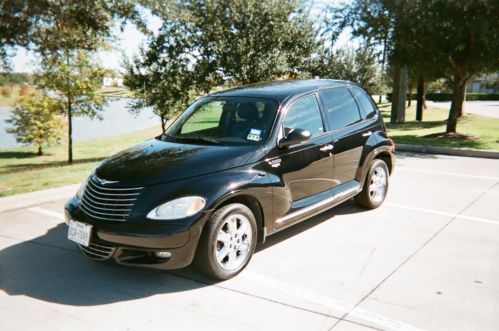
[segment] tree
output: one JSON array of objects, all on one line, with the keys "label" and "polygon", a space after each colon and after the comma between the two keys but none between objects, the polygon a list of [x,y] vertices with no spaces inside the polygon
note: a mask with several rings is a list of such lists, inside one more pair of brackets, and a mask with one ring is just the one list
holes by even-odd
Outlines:
[{"label": "tree", "polygon": [[169,39],[175,42],[166,42],[163,35],[151,41],[147,50],[141,49],[140,55],[129,61],[125,61],[124,65],[126,72],[124,76],[124,84],[133,92],[134,98],[130,105],[132,111],[138,112],[145,107],[153,107],[154,111],[161,119],[162,130],[165,131],[167,122],[170,117],[186,108],[196,92],[209,90],[212,84],[208,83],[203,84],[201,80],[197,80],[191,64],[189,54],[185,52],[179,39],[186,37],[182,34],[170,34]]},{"label": "tree", "polygon": [[353,36],[361,38],[368,47],[377,51],[383,71],[386,70],[387,59],[389,59],[393,72],[393,95],[398,97],[392,98],[391,123],[402,123],[405,121],[406,77],[407,79],[405,63],[398,58],[393,57],[393,53],[398,48],[397,39],[397,32],[399,23],[409,18],[404,12],[404,8],[409,0],[355,0],[348,4],[343,4],[338,7],[331,7],[329,11],[330,15],[328,22],[329,27],[327,31],[334,36],[336,36],[347,27],[350,28]]},{"label": "tree", "polygon": [[59,143],[63,132],[64,123],[60,117],[63,108],[61,100],[56,99],[49,97],[46,93],[37,94],[33,93],[19,99],[17,107],[12,112],[11,117],[6,121],[14,126],[13,128],[8,128],[7,132],[15,134],[17,142],[25,144],[33,144],[37,149],[37,155],[43,155],[42,147],[55,143]]},{"label": "tree", "polygon": [[230,79],[239,84],[246,84],[271,80],[290,73],[304,63],[317,47],[316,32],[302,2],[298,0],[265,1],[255,0],[219,0],[215,1],[199,0],[183,1],[179,0],[177,6],[181,23],[185,26],[187,35],[192,36],[192,50],[191,54],[199,64],[199,69],[208,73],[217,73],[225,79]]},{"label": "tree", "polygon": [[229,82],[236,84],[246,84],[276,79],[304,67],[310,56],[317,47],[316,32],[300,0],[263,1],[255,0],[209,0],[172,1],[163,7],[161,1],[150,0],[142,2],[163,20],[163,24],[158,35],[150,39],[148,46],[138,57],[126,63],[127,72],[125,83],[139,99],[132,107],[136,109],[143,105],[152,106],[164,121],[187,104],[193,95],[206,92],[214,86]]},{"label": "tree", "polygon": [[318,76],[321,78],[328,78],[348,80],[359,84],[366,88],[371,93],[380,89],[379,82],[377,78],[377,72],[376,57],[369,48],[362,46],[357,49],[349,48],[341,48],[334,50],[326,49],[313,59],[308,69],[313,76]]},{"label": "tree", "polygon": [[400,52],[401,56],[411,55],[410,59],[419,66],[423,64],[431,64],[435,68],[445,69],[445,73],[452,81],[453,96],[446,129],[446,133],[456,133],[457,119],[462,113],[467,81],[474,75],[487,71],[499,70],[499,61],[497,57],[499,53],[499,26],[496,21],[499,16],[499,2],[492,0],[452,1],[444,0],[422,1],[413,1],[411,7],[406,8],[406,13],[416,19],[404,21],[400,26],[399,39],[402,45]]},{"label": "tree", "polygon": [[105,97],[96,93],[100,87],[103,79],[107,71],[96,63],[88,52],[81,50],[70,50],[66,49],[44,57],[41,64],[41,70],[35,74],[35,81],[38,87],[55,91],[64,101],[64,113],[67,117],[68,125],[68,162],[72,163],[73,159],[72,140],[72,116],[79,116],[98,117],[98,112],[101,111],[106,103]]},{"label": "tree", "polygon": [[141,29],[146,30],[135,0],[83,0],[73,1],[51,0],[24,1],[16,0],[2,0],[0,4],[0,55],[0,62],[4,67],[8,67],[8,61],[9,51],[13,51],[15,46],[19,46],[34,50],[40,53],[49,53],[62,47],[67,49],[68,35],[65,31],[69,31],[77,27],[86,33],[74,36],[71,41],[74,48],[77,44],[80,49],[95,50],[98,45],[95,41],[110,39],[115,20],[120,20],[122,28],[127,21],[132,21]]}]

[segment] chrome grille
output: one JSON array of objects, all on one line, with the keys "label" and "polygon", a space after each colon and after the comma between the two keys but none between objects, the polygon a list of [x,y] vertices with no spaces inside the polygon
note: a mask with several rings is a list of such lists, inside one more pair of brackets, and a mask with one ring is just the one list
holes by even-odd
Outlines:
[{"label": "chrome grille", "polygon": [[109,221],[126,221],[135,202],[142,191],[143,187],[129,188],[111,188],[105,187],[97,183],[90,179],[86,187],[82,197],[80,206],[82,211],[88,216],[94,219]]},{"label": "chrome grille", "polygon": [[88,247],[86,247],[82,245],[78,245],[83,254],[92,259],[97,260],[105,260],[111,258],[114,253],[117,249],[115,247],[98,244],[91,242],[90,243]]}]

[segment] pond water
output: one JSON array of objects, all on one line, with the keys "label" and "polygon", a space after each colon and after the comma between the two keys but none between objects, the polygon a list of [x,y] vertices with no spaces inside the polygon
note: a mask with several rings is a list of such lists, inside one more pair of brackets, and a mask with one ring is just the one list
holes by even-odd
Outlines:
[{"label": "pond water", "polygon": [[[101,113],[103,120],[84,118],[86,117],[73,117],[73,140],[77,141],[97,138],[128,133],[152,127],[161,123],[159,117],[153,113],[152,108],[145,108],[137,115],[129,112],[126,107],[130,99],[124,98],[109,100],[107,105]],[[14,136],[5,131],[11,125],[5,122],[10,116],[12,108],[6,107],[0,107],[0,148],[9,148],[22,146],[22,144],[17,143]]]}]

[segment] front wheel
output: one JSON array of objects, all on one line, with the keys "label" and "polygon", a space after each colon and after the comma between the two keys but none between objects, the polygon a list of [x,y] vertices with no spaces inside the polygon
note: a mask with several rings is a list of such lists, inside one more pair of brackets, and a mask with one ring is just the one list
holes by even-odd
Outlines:
[{"label": "front wheel", "polygon": [[385,199],[389,184],[389,171],[385,161],[378,159],[374,159],[371,164],[367,173],[363,188],[363,190],[355,197],[355,201],[361,206],[368,209],[374,209],[379,207]]},{"label": "front wheel", "polygon": [[208,222],[199,243],[195,261],[196,266],[203,272],[216,279],[225,280],[234,276],[244,269],[249,262],[256,246],[256,238],[257,234],[255,217],[249,208],[242,204],[234,203],[225,206],[216,211],[212,216]]}]

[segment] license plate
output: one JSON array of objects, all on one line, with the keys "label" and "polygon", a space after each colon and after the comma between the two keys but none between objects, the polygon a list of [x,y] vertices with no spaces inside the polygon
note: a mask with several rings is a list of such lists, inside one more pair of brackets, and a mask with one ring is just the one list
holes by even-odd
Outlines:
[{"label": "license plate", "polygon": [[69,224],[68,235],[68,239],[86,247],[89,245],[90,241],[92,226],[92,225],[87,224],[72,220],[70,220]]}]

